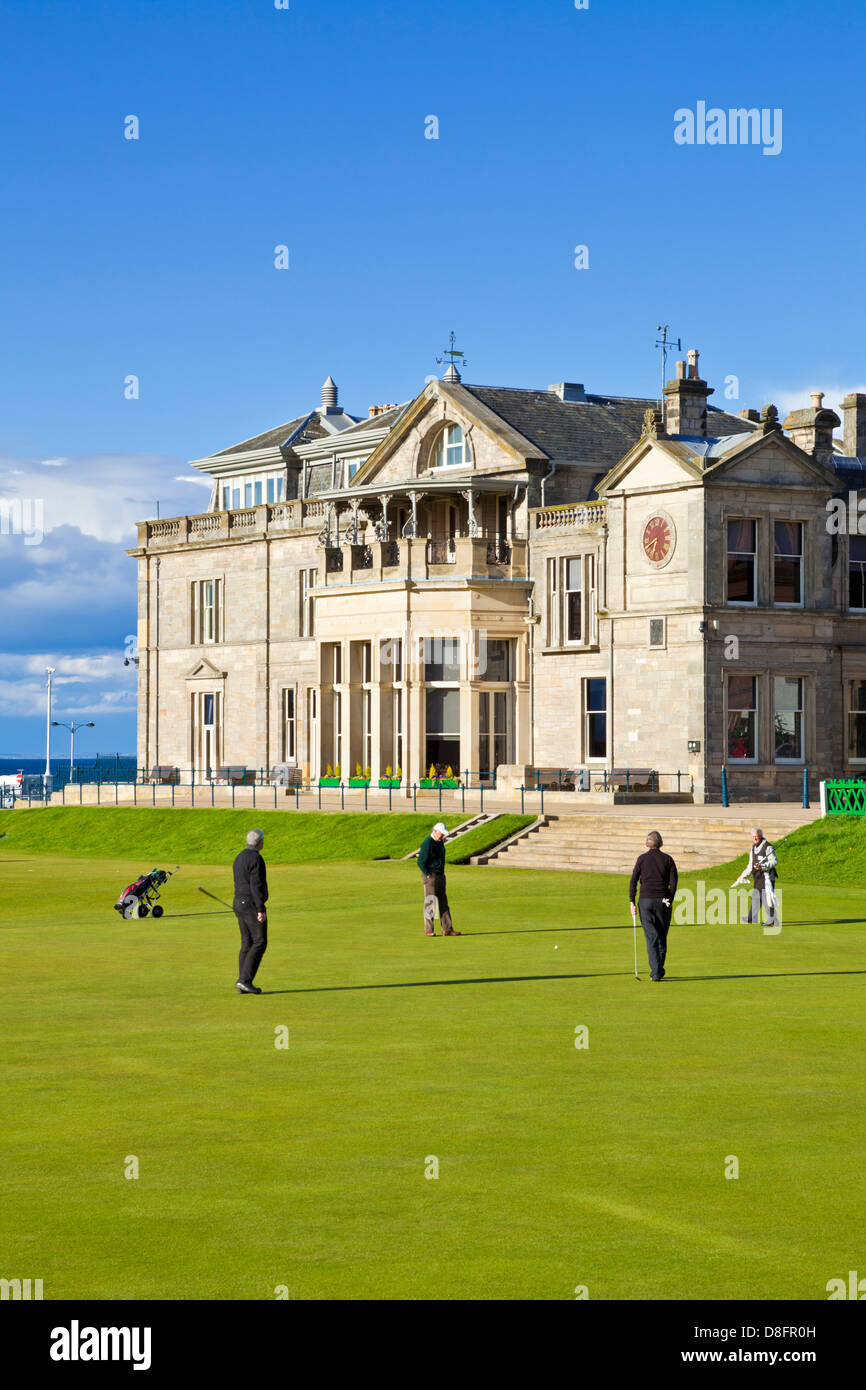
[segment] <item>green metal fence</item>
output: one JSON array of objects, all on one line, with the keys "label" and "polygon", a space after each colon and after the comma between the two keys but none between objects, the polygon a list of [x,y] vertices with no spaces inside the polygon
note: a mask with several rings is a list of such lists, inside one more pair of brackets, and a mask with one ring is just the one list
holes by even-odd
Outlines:
[{"label": "green metal fence", "polygon": [[825,785],[825,814],[866,815],[866,780],[826,780]]}]

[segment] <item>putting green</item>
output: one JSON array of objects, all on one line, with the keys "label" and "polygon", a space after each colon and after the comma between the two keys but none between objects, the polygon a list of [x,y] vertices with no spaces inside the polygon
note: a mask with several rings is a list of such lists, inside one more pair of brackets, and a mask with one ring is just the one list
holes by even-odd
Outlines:
[{"label": "putting green", "polygon": [[448,889],[461,940],[423,937],[418,871],[409,863],[280,866],[271,868],[270,946],[259,975],[260,998],[235,995],[237,931],[233,916],[197,891],[200,884],[229,899],[229,867],[185,869],[164,889],[165,918],[125,923],[111,909],[118,891],[149,862],[32,857],[12,846],[0,855],[4,909],[1,1274],[44,1279],[45,1298],[272,1299],[283,1285],[291,1298],[573,1298],[579,1285],[594,1299],[825,1298],[827,1281],[862,1266],[866,892],[786,885],[784,930],[766,937],[759,927],[673,927],[666,983],[651,986],[640,940],[641,983],[634,982],[625,879],[500,869],[451,868]]}]

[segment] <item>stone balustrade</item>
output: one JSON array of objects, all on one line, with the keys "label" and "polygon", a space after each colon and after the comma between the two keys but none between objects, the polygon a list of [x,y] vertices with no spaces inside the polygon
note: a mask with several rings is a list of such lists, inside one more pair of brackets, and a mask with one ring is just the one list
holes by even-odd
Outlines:
[{"label": "stone balustrade", "polygon": [[580,530],[595,528],[606,523],[606,505],[602,502],[596,503],[570,504],[536,508],[532,510],[532,529],[536,530],[558,528]]}]

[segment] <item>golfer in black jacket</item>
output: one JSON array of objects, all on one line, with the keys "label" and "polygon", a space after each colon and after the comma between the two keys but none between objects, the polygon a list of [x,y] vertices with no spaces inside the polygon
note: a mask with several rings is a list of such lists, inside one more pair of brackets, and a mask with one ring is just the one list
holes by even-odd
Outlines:
[{"label": "golfer in black jacket", "polygon": [[658,831],[650,831],[646,838],[646,852],[638,858],[632,872],[629,892],[631,913],[634,919],[636,911],[635,902],[638,882],[641,886],[639,904],[641,922],[646,940],[652,982],[661,982],[666,973],[664,968],[673,899],[677,890],[678,876],[675,862],[670,856],[661,852],[662,837]]},{"label": "golfer in black jacket", "polygon": [[268,891],[265,863],[261,855],[264,833],[260,830],[251,830],[246,837],[246,848],[238,854],[233,863],[234,885],[233,908],[239,923],[241,938],[238,977],[235,988],[239,994],[261,994],[262,990],[254,985],[253,981],[262,958],[267,948],[267,921],[266,906]]}]

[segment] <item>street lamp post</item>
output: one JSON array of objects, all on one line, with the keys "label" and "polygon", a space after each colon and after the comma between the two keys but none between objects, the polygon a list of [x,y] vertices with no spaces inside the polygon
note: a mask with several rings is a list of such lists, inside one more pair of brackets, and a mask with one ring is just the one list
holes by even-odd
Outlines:
[{"label": "street lamp post", "polygon": [[52,727],[66,727],[70,732],[70,782],[73,778],[74,770],[74,738],[76,729],[83,728],[92,728],[96,726],[93,722],[81,723],[76,724],[74,720],[70,723],[66,723],[62,721],[52,721]]},{"label": "street lamp post", "polygon": [[45,775],[46,783],[51,774],[50,764],[51,714],[51,693],[52,677],[57,668],[46,668],[47,682],[46,738],[46,756]]}]

